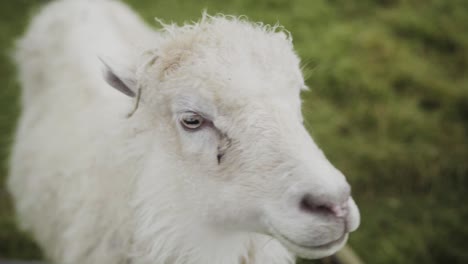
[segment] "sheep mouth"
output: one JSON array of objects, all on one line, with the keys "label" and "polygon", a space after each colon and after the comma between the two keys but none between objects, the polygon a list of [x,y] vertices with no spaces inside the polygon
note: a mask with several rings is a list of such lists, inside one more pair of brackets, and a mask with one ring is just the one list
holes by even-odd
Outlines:
[{"label": "sheep mouth", "polygon": [[348,237],[348,233],[344,232],[338,239],[319,245],[315,246],[310,246],[302,245],[296,242],[280,232],[277,229],[270,225],[270,228],[272,232],[272,236],[274,237],[289,250],[300,257],[305,258],[314,259],[326,257],[333,254],[341,248],[346,242]]}]

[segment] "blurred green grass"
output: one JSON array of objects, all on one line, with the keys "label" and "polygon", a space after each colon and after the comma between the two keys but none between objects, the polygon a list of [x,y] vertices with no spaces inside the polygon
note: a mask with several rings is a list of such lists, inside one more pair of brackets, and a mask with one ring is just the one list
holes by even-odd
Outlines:
[{"label": "blurred green grass", "polygon": [[[306,123],[309,130],[334,164],[346,174],[353,187],[353,193],[362,213],[362,227],[351,236],[350,244],[367,263],[468,263],[468,209],[466,196],[468,185],[468,1],[460,0],[378,0],[347,1],[343,0],[291,1],[283,0],[185,1],[127,0],[151,25],[155,16],[165,20],[179,22],[196,20],[205,7],[211,13],[245,14],[252,20],[274,23],[278,21],[292,33],[297,50],[303,61],[311,90],[303,94]],[[0,171],[0,257],[17,258],[40,258],[40,252],[28,238],[15,227],[11,205],[5,190],[3,180],[7,174],[6,161],[18,110],[18,85],[15,79],[15,70],[8,57],[14,40],[24,30],[29,18],[45,0],[0,1],[0,75],[4,84],[0,91],[0,158],[2,165]]]}]

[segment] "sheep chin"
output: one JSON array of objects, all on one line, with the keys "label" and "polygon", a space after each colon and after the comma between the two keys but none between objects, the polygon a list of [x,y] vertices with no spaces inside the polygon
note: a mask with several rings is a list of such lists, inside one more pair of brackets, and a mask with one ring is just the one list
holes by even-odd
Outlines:
[{"label": "sheep chin", "polygon": [[332,255],[338,251],[346,244],[348,237],[348,233],[344,233],[341,237],[336,240],[323,244],[324,245],[309,247],[300,245],[296,243],[292,240],[282,234],[272,226],[270,224],[270,229],[271,235],[275,238],[284,246],[290,251],[297,256],[301,258],[310,259],[317,259],[326,257]]}]

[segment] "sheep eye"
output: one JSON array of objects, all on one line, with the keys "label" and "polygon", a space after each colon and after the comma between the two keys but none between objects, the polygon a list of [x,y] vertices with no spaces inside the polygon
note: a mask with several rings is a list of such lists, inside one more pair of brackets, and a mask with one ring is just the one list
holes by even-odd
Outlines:
[{"label": "sheep eye", "polygon": [[190,130],[196,130],[201,127],[204,122],[204,118],[201,116],[194,113],[188,113],[181,118],[181,123],[184,128]]}]

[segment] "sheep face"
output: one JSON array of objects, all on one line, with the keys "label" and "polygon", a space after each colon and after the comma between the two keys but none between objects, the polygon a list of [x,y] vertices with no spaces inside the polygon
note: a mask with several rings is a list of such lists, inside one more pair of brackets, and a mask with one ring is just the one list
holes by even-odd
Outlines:
[{"label": "sheep face", "polygon": [[[294,253],[307,258],[320,258],[334,253],[345,243],[349,232],[354,231],[360,222],[358,210],[350,195],[350,188],[343,175],[333,167],[306,131],[302,123],[300,92],[304,85],[299,65],[299,60],[293,51],[290,39],[283,33],[276,33],[243,21],[215,18],[188,29],[182,29],[160,47],[137,77],[137,82],[142,86],[142,105],[136,118],[143,118],[145,124],[153,124],[153,133],[157,135],[151,148],[146,168],[142,176],[139,193],[141,201],[145,200],[147,207],[155,206],[176,209],[179,214],[190,218],[192,222],[224,234],[233,234],[241,232],[256,232],[273,236]],[[171,175],[171,189],[155,189],[156,184],[161,185],[160,175]],[[172,207],[158,203],[160,193],[171,193],[174,203]]]},{"label": "sheep face", "polygon": [[[202,218],[220,229],[227,228],[240,231],[253,231],[273,235],[294,252],[304,257],[322,257],[333,253],[344,244],[348,233],[357,227],[358,217],[356,206],[350,196],[350,189],[343,175],[330,164],[303,127],[297,88],[293,97],[282,94],[266,94],[242,97],[237,85],[226,89],[236,90],[236,95],[225,97],[207,93],[193,94],[191,87],[172,98],[172,115],[173,131],[176,136],[173,152],[177,152],[178,159],[184,162],[179,166],[188,170],[179,174],[189,183],[183,192],[187,199],[186,203],[198,201],[194,206]],[[243,87],[262,85],[259,83],[251,84],[252,79],[245,77]],[[272,86],[280,83],[267,83],[263,80],[263,85]],[[290,87],[287,82],[284,87]]]}]

